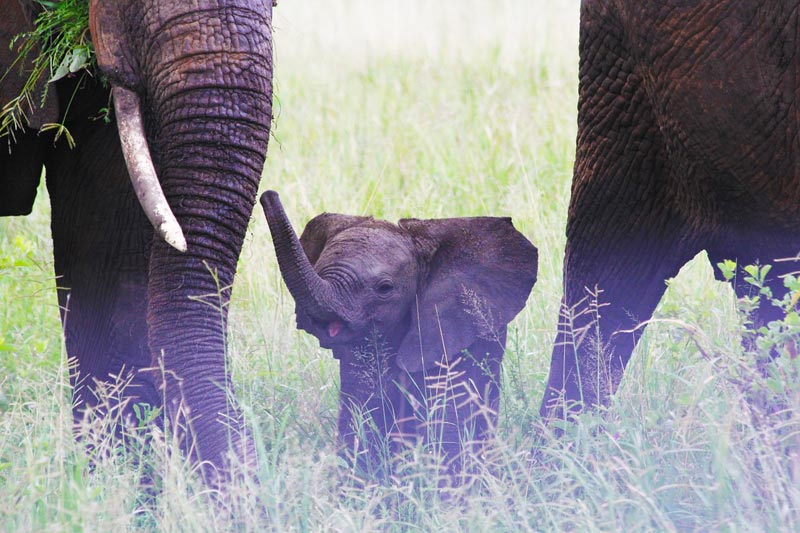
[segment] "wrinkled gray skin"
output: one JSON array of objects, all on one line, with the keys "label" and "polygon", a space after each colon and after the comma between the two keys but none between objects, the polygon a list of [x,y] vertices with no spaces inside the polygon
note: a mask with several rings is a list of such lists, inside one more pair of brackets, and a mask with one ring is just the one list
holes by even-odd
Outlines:
[{"label": "wrinkled gray skin", "polygon": [[[366,217],[325,213],[310,220],[298,241],[275,192],[269,191],[260,198],[271,230],[282,275],[296,302],[297,326],[318,338],[321,346],[332,349],[334,357],[340,361],[340,407],[338,425],[340,442],[346,453],[364,465],[419,438],[443,453],[453,468],[466,442],[479,442],[489,436],[496,424],[499,398],[500,367],[505,345],[507,325],[523,307],[536,278],[537,254],[535,247],[505,218],[482,217],[429,220],[403,219],[397,225]],[[372,423],[361,423],[368,412]]]},{"label": "wrinkled gray skin", "polygon": [[[90,77],[61,79],[50,91],[45,109],[29,114],[29,125],[0,150],[0,216],[29,214],[43,165],[52,207],[52,229],[55,265],[68,354],[77,363],[73,377],[76,419],[89,407],[101,405],[98,390],[118,376],[133,381],[120,400],[111,400],[111,408],[121,408],[132,424],[134,402],[165,408],[169,424],[184,424],[184,448],[195,461],[205,461],[211,481],[227,478],[229,449],[245,465],[255,463],[255,454],[237,405],[231,398],[225,355],[227,306],[221,312],[192,297],[214,294],[222,287],[222,300],[227,301],[263,166],[270,126],[272,86],[271,3],[267,0],[199,0],[192,2],[149,0],[91,1],[90,6],[91,31],[100,69],[115,91],[128,89],[140,99],[146,136],[163,192],[185,235],[189,251],[181,253],[156,236],[134,194],[117,132],[121,116],[112,112],[110,124],[95,118],[101,108],[109,107],[109,89]],[[3,74],[16,54],[7,51],[10,37],[30,27],[32,3],[0,0],[0,45]],[[41,123],[63,121],[77,142],[74,151],[46,134],[37,135],[36,129]],[[15,68],[0,86],[0,104],[5,104],[19,88],[19,72]],[[213,279],[209,269],[218,273],[218,282]],[[163,367],[164,373],[146,369]]]},{"label": "wrinkled gray skin", "polygon": [[[546,419],[564,419],[573,411],[607,402],[618,386],[636,344],[666,288],[665,282],[695,255],[705,250],[720,280],[717,263],[730,258],[741,265],[773,263],[766,283],[778,298],[787,293],[780,276],[798,269],[798,262],[775,260],[796,257],[800,248],[800,117],[798,113],[800,0],[763,1],[759,0],[584,0],[581,6],[579,91],[577,148],[566,232],[563,303],[541,414]],[[780,311],[763,298],[753,318],[758,326],[780,317]],[[599,293],[600,316],[585,312],[587,291]],[[738,275],[733,284],[739,297],[757,292]]]}]

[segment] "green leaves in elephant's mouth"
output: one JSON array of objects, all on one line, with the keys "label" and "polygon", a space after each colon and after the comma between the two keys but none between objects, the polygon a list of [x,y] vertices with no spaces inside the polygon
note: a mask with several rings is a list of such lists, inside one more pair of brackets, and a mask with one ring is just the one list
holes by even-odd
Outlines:
[{"label": "green leaves in elephant's mouth", "polygon": [[[45,99],[55,97],[52,93],[48,96],[48,85],[66,76],[95,71],[95,55],[89,31],[89,0],[59,0],[51,1],[39,0],[40,12],[36,17],[31,31],[21,33],[14,37],[11,45],[19,51],[16,60],[5,72],[0,73],[1,77],[10,76],[29,69],[29,74],[18,95],[3,104],[0,114],[0,137],[10,135],[24,126],[29,111],[43,107]],[[41,131],[56,130],[56,139],[63,134],[72,146],[71,137],[63,124],[51,123],[42,125]]]}]

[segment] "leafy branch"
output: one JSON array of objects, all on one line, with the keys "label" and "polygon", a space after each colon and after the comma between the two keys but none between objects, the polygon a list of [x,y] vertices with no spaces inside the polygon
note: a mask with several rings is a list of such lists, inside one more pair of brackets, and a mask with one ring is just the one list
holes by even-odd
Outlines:
[{"label": "leafy branch", "polygon": [[[12,40],[11,47],[18,47],[19,51],[16,60],[2,75],[1,79],[11,75],[26,76],[25,68],[30,65],[26,80],[19,94],[3,105],[0,115],[0,137],[11,135],[13,139],[14,132],[22,128],[26,121],[26,111],[43,107],[48,91],[48,85],[66,76],[91,67],[94,63],[94,52],[88,28],[88,0],[58,0],[54,1],[36,0],[42,9],[36,18],[32,31],[19,34]],[[75,143],[62,123],[49,123],[42,126],[41,131],[55,130],[57,140],[63,133],[71,147]],[[36,94],[40,80],[47,79],[46,83],[40,94]],[[28,62],[29,56],[39,51],[37,55]]]}]

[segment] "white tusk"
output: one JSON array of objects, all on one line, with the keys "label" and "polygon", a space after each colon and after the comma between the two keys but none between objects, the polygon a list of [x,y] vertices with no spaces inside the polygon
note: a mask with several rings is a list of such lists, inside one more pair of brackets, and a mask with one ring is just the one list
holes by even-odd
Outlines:
[{"label": "white tusk", "polygon": [[113,86],[112,91],[118,129],[123,153],[134,190],[145,213],[159,235],[170,245],[184,253],[187,249],[187,245],[183,232],[164,195],[154,168],[145,136],[139,97],[132,91],[119,86]]}]

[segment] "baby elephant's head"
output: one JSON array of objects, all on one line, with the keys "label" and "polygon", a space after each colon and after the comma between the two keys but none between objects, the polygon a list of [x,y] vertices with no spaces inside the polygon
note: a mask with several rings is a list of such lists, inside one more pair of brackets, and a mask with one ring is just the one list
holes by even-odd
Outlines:
[{"label": "baby elephant's head", "polygon": [[459,354],[480,339],[498,341],[506,326],[523,307],[536,278],[537,252],[534,246],[514,228],[509,218],[483,217],[427,220],[403,219],[397,225],[367,217],[325,213],[311,219],[298,240],[275,192],[269,191],[260,198],[271,230],[282,277],[295,300],[298,326],[318,338],[322,347],[331,348],[338,359],[375,341],[376,332],[390,354],[389,364],[397,370],[412,373],[422,371]]}]

